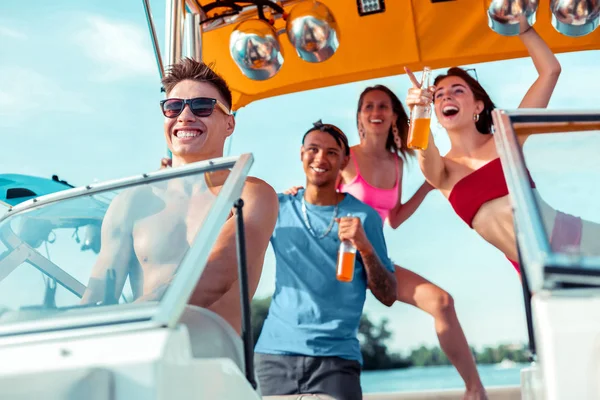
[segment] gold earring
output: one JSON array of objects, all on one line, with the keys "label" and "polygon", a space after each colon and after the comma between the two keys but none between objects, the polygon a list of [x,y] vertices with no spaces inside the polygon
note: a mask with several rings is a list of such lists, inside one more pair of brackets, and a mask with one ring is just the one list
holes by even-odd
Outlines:
[{"label": "gold earring", "polygon": [[478,122],[480,117],[480,115],[478,114],[474,114],[473,119],[475,122]]}]

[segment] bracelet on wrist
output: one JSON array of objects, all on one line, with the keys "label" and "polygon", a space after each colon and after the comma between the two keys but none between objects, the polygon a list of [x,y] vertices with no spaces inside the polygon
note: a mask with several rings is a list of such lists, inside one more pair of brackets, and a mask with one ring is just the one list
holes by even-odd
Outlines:
[{"label": "bracelet on wrist", "polygon": [[523,35],[533,29],[532,25],[531,27],[530,25],[526,30],[520,33],[519,32],[519,36]]}]

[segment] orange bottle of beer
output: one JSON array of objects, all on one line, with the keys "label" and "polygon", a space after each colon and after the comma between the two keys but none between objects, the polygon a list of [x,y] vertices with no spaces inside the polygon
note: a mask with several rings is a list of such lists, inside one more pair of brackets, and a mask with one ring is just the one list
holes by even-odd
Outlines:
[{"label": "orange bottle of beer", "polygon": [[341,242],[339,249],[338,256],[336,273],[336,277],[339,281],[344,282],[351,282],[353,279],[355,267],[356,249],[349,240],[345,240]]},{"label": "orange bottle of beer", "polygon": [[[431,109],[431,105],[425,106],[414,106],[411,112],[409,136],[408,137],[408,147],[411,149],[425,150],[428,146],[428,142],[430,131]],[[429,67],[424,67],[421,85],[422,90],[430,87],[431,71]]]}]

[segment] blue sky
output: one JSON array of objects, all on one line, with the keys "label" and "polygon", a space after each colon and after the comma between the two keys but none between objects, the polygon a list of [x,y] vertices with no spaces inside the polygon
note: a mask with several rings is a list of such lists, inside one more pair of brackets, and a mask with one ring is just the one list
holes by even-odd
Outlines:
[{"label": "blue sky", "polygon": [[[2,140],[1,173],[21,173],[48,177],[55,174],[75,185],[121,177],[156,169],[165,150],[159,101],[163,98],[141,1],[105,2],[48,2],[36,0],[23,7],[7,1],[0,4],[0,129]],[[413,270],[440,285],[453,295],[462,324],[470,343],[478,347],[501,342],[525,342],[526,334],[522,297],[518,277],[503,255],[482,240],[455,215],[448,202],[438,192],[432,192],[412,218],[395,231],[384,228],[390,254],[396,263]],[[404,75],[287,95],[284,102],[279,98],[266,99],[243,108],[237,115],[237,126],[229,150],[231,155],[251,151],[256,159],[251,173],[266,180],[278,191],[305,182],[298,154],[300,135],[317,119],[336,124],[346,131],[352,143],[358,142],[354,117],[358,96],[365,87],[376,82],[388,85],[403,99],[410,82]],[[566,211],[600,222],[600,218],[590,199],[600,196],[599,187],[583,183],[582,177],[599,182],[600,161],[596,156],[600,142],[595,135],[584,140],[554,135],[551,141],[532,141],[526,148],[532,172],[542,193],[550,203]],[[600,82],[597,78],[600,51],[558,55],[564,70],[549,107],[559,109],[596,108],[600,97]],[[528,58],[476,65],[479,79],[500,108],[515,108],[535,77],[535,69]],[[409,306],[398,304],[389,309],[379,304],[369,295],[365,311],[375,318],[387,316],[394,331],[394,348],[402,350],[437,342],[430,317]],[[272,294],[274,271],[273,254],[269,251],[257,296]],[[409,197],[424,180],[415,162],[405,170],[404,196]],[[155,0],[151,4],[161,44],[164,30],[164,4]],[[449,142],[434,120],[432,124],[441,152],[447,151]],[[577,189],[581,195],[572,196]]]}]

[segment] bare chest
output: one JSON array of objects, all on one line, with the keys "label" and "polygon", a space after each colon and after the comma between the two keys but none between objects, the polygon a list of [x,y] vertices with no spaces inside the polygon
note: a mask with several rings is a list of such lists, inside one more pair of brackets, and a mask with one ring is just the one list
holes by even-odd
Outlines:
[{"label": "bare chest", "polygon": [[144,217],[135,222],[133,229],[133,246],[137,259],[142,266],[149,264],[155,265],[160,264],[178,265],[185,254],[190,247],[212,204],[212,200],[207,195],[187,198],[181,197],[170,197],[166,199],[163,207],[152,214]]}]

